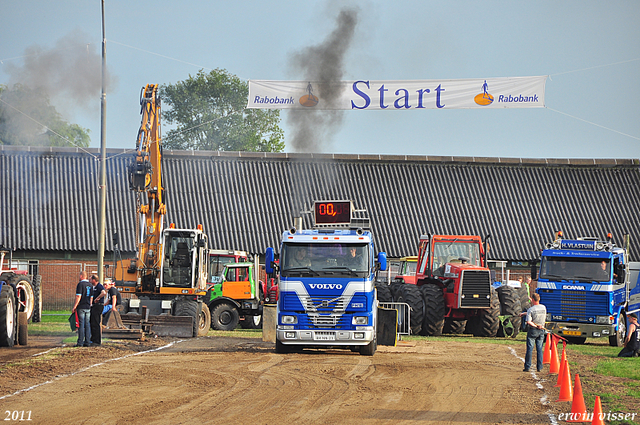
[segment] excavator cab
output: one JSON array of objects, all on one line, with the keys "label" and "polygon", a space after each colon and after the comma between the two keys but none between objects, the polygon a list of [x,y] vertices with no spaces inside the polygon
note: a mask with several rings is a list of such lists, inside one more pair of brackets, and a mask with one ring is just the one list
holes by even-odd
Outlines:
[{"label": "excavator cab", "polygon": [[197,289],[201,286],[202,280],[201,275],[203,272],[201,264],[205,264],[204,257],[206,249],[206,236],[201,232],[196,230],[164,229],[164,252],[161,279],[161,286],[166,287],[191,288]]}]

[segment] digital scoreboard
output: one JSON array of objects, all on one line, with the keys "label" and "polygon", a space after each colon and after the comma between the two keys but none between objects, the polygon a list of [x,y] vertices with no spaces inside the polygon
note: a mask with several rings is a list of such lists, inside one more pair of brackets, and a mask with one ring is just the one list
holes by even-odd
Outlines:
[{"label": "digital scoreboard", "polygon": [[315,225],[349,225],[351,221],[352,204],[351,201],[316,201],[314,205],[315,221]]}]

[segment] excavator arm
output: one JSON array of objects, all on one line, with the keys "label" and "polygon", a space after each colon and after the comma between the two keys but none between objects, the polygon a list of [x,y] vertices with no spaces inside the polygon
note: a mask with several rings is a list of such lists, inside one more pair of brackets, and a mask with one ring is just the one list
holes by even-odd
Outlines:
[{"label": "excavator arm", "polygon": [[162,264],[162,242],[161,238],[166,210],[166,206],[163,199],[164,195],[164,189],[162,185],[162,153],[160,129],[160,120],[161,102],[157,94],[158,86],[153,84],[148,84],[142,90],[140,98],[142,120],[136,143],[136,160],[128,167],[130,188],[136,192],[137,213],[136,224],[136,231],[138,235],[136,264],[138,285],[142,286],[142,291],[149,292],[157,291],[156,281],[159,275]]}]

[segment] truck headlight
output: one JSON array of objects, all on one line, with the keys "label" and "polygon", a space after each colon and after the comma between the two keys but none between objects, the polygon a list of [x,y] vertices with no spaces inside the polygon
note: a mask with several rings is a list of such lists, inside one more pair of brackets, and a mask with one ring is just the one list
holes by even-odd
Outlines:
[{"label": "truck headlight", "polygon": [[367,325],[368,323],[368,317],[366,316],[354,316],[352,319],[352,324],[355,325]]},{"label": "truck headlight", "polygon": [[281,317],[281,322],[284,324],[297,324],[297,316],[293,316],[285,315]]},{"label": "truck headlight", "polygon": [[614,319],[613,316],[596,316],[596,323],[599,324],[612,324]]}]

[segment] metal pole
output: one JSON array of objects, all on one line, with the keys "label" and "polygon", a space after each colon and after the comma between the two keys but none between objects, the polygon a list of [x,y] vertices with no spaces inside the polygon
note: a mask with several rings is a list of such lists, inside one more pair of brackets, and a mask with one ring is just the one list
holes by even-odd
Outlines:
[{"label": "metal pole", "polygon": [[106,203],[106,92],[105,88],[106,72],[106,44],[105,29],[104,6],[104,0],[101,1],[102,9],[102,78],[101,101],[101,149],[100,172],[100,204],[99,227],[98,271],[99,275],[99,282],[104,284],[104,263],[105,241]]}]

